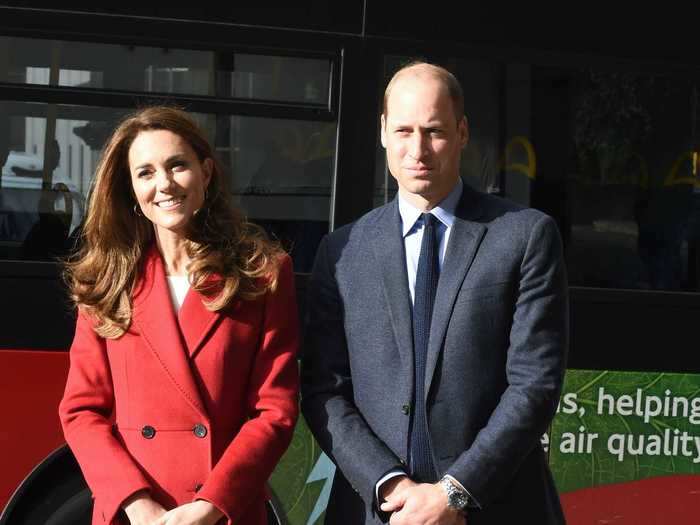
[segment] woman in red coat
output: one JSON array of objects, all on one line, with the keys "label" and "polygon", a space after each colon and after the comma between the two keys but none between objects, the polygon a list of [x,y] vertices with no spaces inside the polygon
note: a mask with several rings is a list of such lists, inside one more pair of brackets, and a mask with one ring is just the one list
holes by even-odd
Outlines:
[{"label": "woman in red coat", "polygon": [[290,441],[297,416],[297,367],[298,323],[290,259],[256,227],[242,219],[230,204],[223,173],[200,129],[186,113],[166,106],[143,109],[120,124],[107,144],[97,170],[83,232],[83,246],[65,272],[79,314],[65,393],[59,409],[66,440],[76,456],[94,496],[93,524],[265,524],[266,481]]}]

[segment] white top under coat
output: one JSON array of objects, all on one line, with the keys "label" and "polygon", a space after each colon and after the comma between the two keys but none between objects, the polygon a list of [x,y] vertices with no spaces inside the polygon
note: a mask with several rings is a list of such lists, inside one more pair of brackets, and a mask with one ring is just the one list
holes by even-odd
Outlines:
[{"label": "white top under coat", "polygon": [[170,292],[170,297],[176,314],[178,313],[181,306],[190,287],[188,276],[167,276],[168,287]]}]

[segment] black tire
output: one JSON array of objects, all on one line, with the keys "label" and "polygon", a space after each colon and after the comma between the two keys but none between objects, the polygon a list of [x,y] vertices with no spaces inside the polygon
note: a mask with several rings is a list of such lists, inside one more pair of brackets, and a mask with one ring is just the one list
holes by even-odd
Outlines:
[{"label": "black tire", "polygon": [[91,525],[93,502],[90,491],[86,488],[65,501],[62,505],[55,510],[47,520],[45,525]]},{"label": "black tire", "polygon": [[51,454],[25,479],[6,506],[0,518],[0,525],[91,525],[92,498],[75,459],[67,447],[62,447]]}]

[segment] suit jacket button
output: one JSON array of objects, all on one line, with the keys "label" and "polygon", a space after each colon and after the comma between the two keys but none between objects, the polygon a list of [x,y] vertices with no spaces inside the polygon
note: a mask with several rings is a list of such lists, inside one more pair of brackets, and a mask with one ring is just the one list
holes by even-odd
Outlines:
[{"label": "suit jacket button", "polygon": [[207,435],[207,431],[206,427],[202,424],[196,424],[193,429],[193,432],[195,436],[199,438],[203,438]]},{"label": "suit jacket button", "polygon": [[406,404],[404,404],[401,409],[404,415],[408,415],[410,412],[410,405]]},{"label": "suit jacket button", "polygon": [[152,439],[155,435],[156,431],[155,428],[149,425],[147,425],[143,427],[141,431],[142,435],[145,439]]}]

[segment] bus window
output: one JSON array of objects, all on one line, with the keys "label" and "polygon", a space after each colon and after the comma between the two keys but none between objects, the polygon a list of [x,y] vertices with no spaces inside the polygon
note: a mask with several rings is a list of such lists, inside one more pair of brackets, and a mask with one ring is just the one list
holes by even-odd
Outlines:
[{"label": "bus window", "polygon": [[327,107],[330,93],[331,61],[327,58],[314,58],[184,49],[55,40],[47,40],[0,36],[0,46],[14,51],[8,57],[7,69],[1,73],[7,82],[19,84],[52,85],[85,89],[104,89],[179,95],[194,95],[310,104]]},{"label": "bus window", "polygon": [[4,152],[0,150],[2,175],[0,179],[0,259],[52,260],[66,255],[71,247],[72,237],[84,214],[85,200],[102,144],[106,138],[108,130],[123,112],[110,110],[28,103],[6,102],[0,104],[0,127]]},{"label": "bus window", "polygon": [[[698,80],[692,75],[630,71],[621,66],[615,69],[562,67],[450,57],[438,61],[454,72],[463,85],[471,139],[462,152],[461,174],[465,182],[483,191],[501,194],[519,203],[541,209],[557,219],[565,245],[570,285],[586,287],[675,291],[695,291],[700,289],[700,149]],[[392,199],[398,187],[386,168],[383,149],[378,143],[375,174],[375,206]],[[384,63],[386,80],[410,58],[386,55]]]},{"label": "bus window", "polygon": [[676,291],[698,290],[698,212],[700,200],[700,184],[697,177],[698,127],[698,80],[691,75],[632,71],[621,67],[615,69],[538,67],[533,70],[534,81],[538,86],[532,108],[538,119],[536,132],[543,166],[538,181],[541,185],[539,202],[558,218],[566,244],[570,285],[586,287]]},{"label": "bus window", "polygon": [[335,123],[309,122],[286,120],[259,119],[247,117],[232,117],[226,120],[232,130],[229,135],[234,142],[233,148],[227,152],[230,170],[233,174],[233,192],[239,206],[248,213],[249,217],[280,239],[291,253],[296,272],[310,272],[317,246],[329,227],[331,179],[335,149]]},{"label": "bus window", "polygon": [[[0,120],[6,152],[0,182],[0,259],[51,260],[66,255],[75,244],[101,148],[115,125],[128,111],[72,106],[9,102],[1,104]],[[262,225],[290,251],[297,272],[310,272],[317,246],[329,227],[330,202],[336,128],[334,123],[196,113],[195,117],[214,143],[220,160],[230,175],[231,198],[253,221]]]}]

